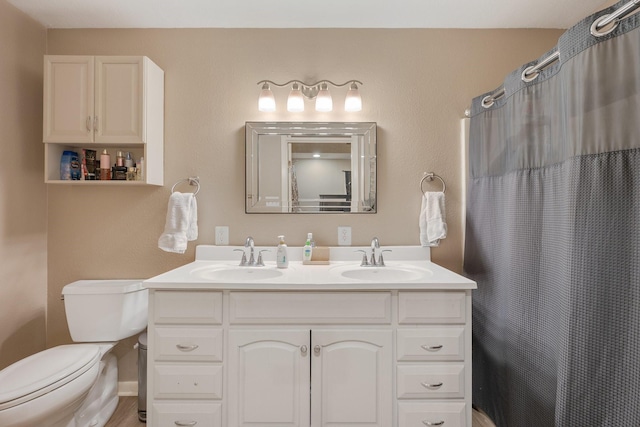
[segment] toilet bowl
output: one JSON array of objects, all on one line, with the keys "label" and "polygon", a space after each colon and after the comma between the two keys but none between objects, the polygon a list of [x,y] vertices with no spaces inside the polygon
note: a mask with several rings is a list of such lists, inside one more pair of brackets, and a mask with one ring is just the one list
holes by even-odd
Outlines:
[{"label": "toilet bowl", "polygon": [[118,341],[143,331],[147,326],[148,291],[142,287],[142,280],[83,280],[64,286],[63,293],[68,325],[73,341],[85,343],[56,346],[35,354],[19,361],[0,371],[0,427],[103,427],[115,410],[118,402],[117,387],[117,359],[110,351]]}]

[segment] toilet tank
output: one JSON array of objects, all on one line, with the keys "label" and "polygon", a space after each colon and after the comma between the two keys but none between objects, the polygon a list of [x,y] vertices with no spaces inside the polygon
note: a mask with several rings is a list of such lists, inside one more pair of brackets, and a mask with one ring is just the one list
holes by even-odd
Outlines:
[{"label": "toilet tank", "polygon": [[64,286],[62,293],[64,301],[67,321],[71,337],[76,342],[106,342],[117,341],[138,334],[146,328],[148,315],[148,290],[143,288],[142,279],[137,280],[80,280]]}]

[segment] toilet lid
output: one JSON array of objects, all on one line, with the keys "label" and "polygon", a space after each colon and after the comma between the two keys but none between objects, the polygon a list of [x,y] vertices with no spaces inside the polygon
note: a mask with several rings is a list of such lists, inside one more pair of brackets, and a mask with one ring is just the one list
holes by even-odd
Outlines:
[{"label": "toilet lid", "polygon": [[35,398],[51,391],[71,381],[84,373],[100,360],[101,356],[100,347],[94,344],[74,344],[55,347],[42,351],[19,361],[0,371],[0,410],[5,409]]}]

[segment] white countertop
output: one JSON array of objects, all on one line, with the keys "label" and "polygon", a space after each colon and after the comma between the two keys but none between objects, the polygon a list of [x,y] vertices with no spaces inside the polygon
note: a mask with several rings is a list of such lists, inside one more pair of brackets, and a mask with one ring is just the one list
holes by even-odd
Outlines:
[{"label": "white countertop", "polygon": [[[185,289],[290,291],[349,291],[380,290],[427,290],[431,289],[460,290],[473,289],[477,287],[475,282],[431,262],[428,248],[417,247],[382,247],[393,251],[384,253],[386,267],[360,267],[361,254],[356,250],[365,250],[370,254],[370,248],[354,247],[331,248],[331,262],[327,265],[303,265],[301,259],[302,248],[296,247],[287,248],[290,260],[288,269],[277,269],[275,263],[275,248],[256,247],[256,257],[259,250],[267,249],[271,252],[263,252],[265,267],[238,267],[241,253],[233,251],[242,247],[199,245],[196,251],[196,260],[185,265],[144,281],[144,287],[151,289]],[[368,268],[367,274],[371,272],[370,277],[376,277],[377,270],[387,269],[380,272],[380,276],[393,276],[395,272],[408,273],[400,278],[373,280],[364,280],[345,277],[342,272]],[[208,271],[241,270],[244,277],[251,277],[251,273],[271,275],[276,277],[253,280],[226,277],[221,281]]]}]

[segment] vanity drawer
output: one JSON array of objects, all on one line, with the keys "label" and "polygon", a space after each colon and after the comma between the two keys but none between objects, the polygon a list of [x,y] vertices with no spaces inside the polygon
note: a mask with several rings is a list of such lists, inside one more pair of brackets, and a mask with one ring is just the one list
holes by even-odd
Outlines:
[{"label": "vanity drawer", "polygon": [[155,323],[179,323],[183,324],[187,323],[200,324],[222,324],[222,292],[186,291],[155,291],[154,300],[154,319]]},{"label": "vanity drawer", "polygon": [[401,324],[424,324],[437,323],[464,324],[466,321],[466,294],[462,291],[427,291],[423,292],[399,292],[398,322]]},{"label": "vanity drawer", "polygon": [[154,398],[167,399],[175,398],[178,399],[222,399],[222,382],[223,370],[221,365],[190,364],[188,365],[173,364],[169,365],[159,364],[155,364],[154,371]]},{"label": "vanity drawer", "polygon": [[152,413],[153,425],[159,427],[193,426],[222,427],[222,413],[221,404],[214,404],[210,403],[204,404],[185,403],[176,404],[164,403],[154,403]]},{"label": "vanity drawer", "polygon": [[235,324],[268,323],[290,324],[295,323],[335,324],[387,324],[391,322],[391,292],[230,292],[230,323]]},{"label": "vanity drawer", "polygon": [[463,398],[465,390],[465,370],[463,364],[453,364],[447,364],[401,365],[397,367],[397,395],[398,399],[402,399],[449,398]]},{"label": "vanity drawer", "polygon": [[400,402],[398,405],[398,427],[417,427],[432,426],[455,427],[471,427],[466,425],[466,406],[464,402],[450,402],[416,403]]},{"label": "vanity drawer", "polygon": [[158,361],[198,361],[221,362],[223,359],[223,339],[224,333],[222,329],[217,329],[209,327],[199,327],[195,326],[189,327],[177,327],[163,326],[154,328],[154,359]]},{"label": "vanity drawer", "polygon": [[465,352],[466,330],[464,326],[436,326],[417,329],[397,329],[397,361],[460,361],[464,360]]}]

